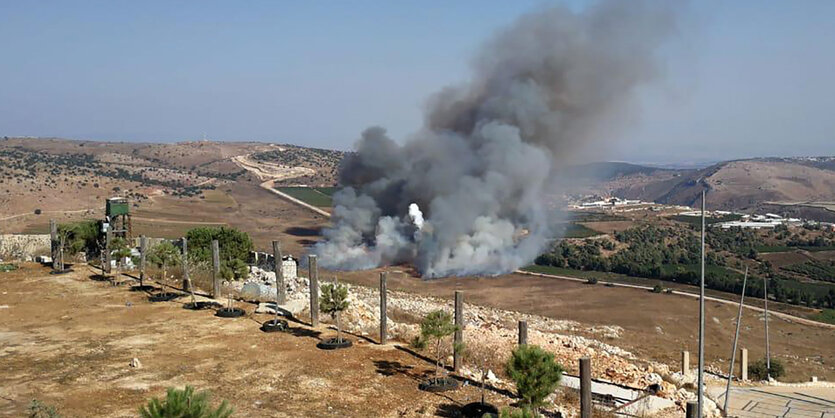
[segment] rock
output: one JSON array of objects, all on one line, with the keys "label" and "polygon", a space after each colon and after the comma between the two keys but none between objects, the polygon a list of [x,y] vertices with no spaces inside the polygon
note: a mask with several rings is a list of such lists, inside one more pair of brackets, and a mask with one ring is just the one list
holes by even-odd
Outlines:
[{"label": "rock", "polygon": [[137,358],[133,358],[130,363],[130,366],[137,369],[142,367],[142,365],[139,359]]},{"label": "rock", "polygon": [[486,380],[490,382],[491,383],[498,383],[499,381],[498,377],[494,374],[492,370],[488,370],[487,374],[486,375]]}]

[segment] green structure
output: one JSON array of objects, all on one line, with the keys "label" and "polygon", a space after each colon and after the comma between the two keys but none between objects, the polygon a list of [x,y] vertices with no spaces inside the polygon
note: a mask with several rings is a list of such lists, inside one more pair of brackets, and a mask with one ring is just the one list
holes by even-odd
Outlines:
[{"label": "green structure", "polygon": [[129,211],[129,201],[123,197],[113,197],[106,200],[106,222],[110,225],[110,229],[114,236],[120,236],[131,242],[132,236],[131,219]]},{"label": "green structure", "polygon": [[127,199],[122,197],[114,197],[107,199],[106,205],[106,216],[111,217],[123,215],[129,215],[129,205]]}]

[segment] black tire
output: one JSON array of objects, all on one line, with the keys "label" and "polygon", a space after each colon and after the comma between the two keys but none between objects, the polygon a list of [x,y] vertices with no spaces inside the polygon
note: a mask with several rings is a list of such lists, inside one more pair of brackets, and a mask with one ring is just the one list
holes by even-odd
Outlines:
[{"label": "black tire", "polygon": [[462,407],[461,411],[463,418],[483,418],[487,414],[491,414],[488,416],[497,417],[499,413],[498,408],[490,404],[478,402],[474,402],[466,405]]},{"label": "black tire", "polygon": [[73,272],[75,270],[68,268],[63,269],[65,270],[54,270],[49,273],[49,274],[56,275],[61,275]]},{"label": "black tire", "polygon": [[183,308],[189,310],[194,310],[196,311],[210,309],[221,306],[219,303],[210,301],[199,301],[194,303],[190,302],[183,305]]},{"label": "black tire", "polygon": [[215,316],[223,318],[237,318],[245,315],[246,311],[240,308],[235,307],[233,308],[224,307],[217,310]]},{"label": "black tire", "polygon": [[436,393],[439,392],[444,392],[458,389],[459,385],[458,381],[452,378],[447,377],[445,378],[432,378],[422,382],[419,385],[419,389],[428,392]]},{"label": "black tire", "polygon": [[329,339],[320,341],[317,345],[317,349],[318,348],[325,350],[331,350],[348,348],[352,346],[352,342],[348,339],[342,337],[342,341],[339,341],[335,338],[331,338]]},{"label": "black tire", "polygon": [[289,327],[289,323],[285,320],[279,319],[278,320],[275,319],[264,322],[260,328],[264,332],[280,332],[287,331]]},{"label": "black tire", "polygon": [[164,302],[171,301],[178,298],[183,296],[183,294],[171,292],[160,292],[162,293],[157,293],[149,296],[148,299],[151,302]]},{"label": "black tire", "polygon": [[132,286],[129,291],[140,292],[150,292],[159,290],[159,289],[153,286],[149,285],[135,285],[137,286]]}]

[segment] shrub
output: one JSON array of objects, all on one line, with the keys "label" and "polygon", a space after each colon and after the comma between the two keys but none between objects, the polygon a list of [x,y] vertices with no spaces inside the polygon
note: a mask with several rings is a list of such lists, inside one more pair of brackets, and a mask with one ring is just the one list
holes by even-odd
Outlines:
[{"label": "shrub", "polygon": [[187,386],[181,390],[168,387],[166,397],[163,401],[157,398],[152,399],[144,406],[140,407],[139,411],[142,418],[227,418],[232,416],[233,410],[224,399],[217,409],[212,409],[209,403],[209,393],[205,391],[195,393],[192,386]]},{"label": "shrub", "polygon": [[51,405],[46,404],[34,398],[29,405],[28,412],[28,418],[61,418],[61,416],[58,412],[56,407]]},{"label": "shrub", "polygon": [[35,209],[34,212],[35,215],[40,215],[42,214],[42,210],[40,209]]},{"label": "shrub", "polygon": [[518,395],[523,400],[524,404],[536,414],[544,402],[545,398],[556,390],[562,377],[563,367],[555,362],[553,353],[548,352],[535,345],[521,345],[514,350],[506,366],[506,372],[515,383]]},{"label": "shrub", "polygon": [[347,286],[336,283],[326,283],[321,286],[320,303],[320,311],[330,315],[336,321],[337,331],[337,342],[342,343],[341,330],[340,313],[349,307],[349,303],[347,300],[348,291]]},{"label": "shrub", "polygon": [[764,358],[753,362],[749,368],[749,373],[754,380],[767,380],[769,376],[772,378],[777,379],[781,377],[786,373],[782,362],[775,358],[771,358],[770,363],[770,370],[767,366],[766,359]]},{"label": "shrub", "polygon": [[162,269],[163,273],[163,280],[167,279],[167,268],[176,266],[181,263],[181,255],[179,249],[174,246],[174,244],[169,241],[163,241],[151,248],[148,252],[146,259],[148,262]]},{"label": "shrub", "polygon": [[588,278],[586,283],[588,284],[592,284],[593,285],[598,283],[598,279],[593,277],[589,278]]},{"label": "shrub", "polygon": [[188,240],[189,254],[190,259],[199,262],[212,263],[211,241],[217,240],[219,244],[219,254],[221,263],[236,259],[246,262],[249,258],[249,254],[253,247],[252,241],[248,234],[233,228],[225,227],[200,227],[189,230],[186,236]]},{"label": "shrub", "polygon": [[[539,415],[527,408],[518,409],[512,408],[503,408],[500,412],[499,418],[535,418]],[[485,415],[486,418],[489,415]]]},{"label": "shrub", "polygon": [[664,287],[660,284],[656,284],[652,289],[652,292],[655,293],[661,293],[664,291]]},{"label": "shrub", "polygon": [[100,254],[100,244],[99,242],[101,227],[100,221],[91,220],[77,222],[58,225],[58,233],[64,242],[63,247],[65,252],[70,255],[74,255],[82,251],[86,253],[88,260]]},{"label": "shrub", "polygon": [[249,272],[249,266],[242,260],[236,258],[222,262],[220,268],[220,276],[226,280],[238,280],[247,276]]}]

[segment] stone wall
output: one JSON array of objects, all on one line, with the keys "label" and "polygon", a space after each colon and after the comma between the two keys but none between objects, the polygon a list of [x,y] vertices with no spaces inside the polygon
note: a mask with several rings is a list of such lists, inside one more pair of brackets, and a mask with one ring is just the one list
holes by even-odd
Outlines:
[{"label": "stone wall", "polygon": [[9,260],[17,260],[34,259],[34,257],[41,255],[50,255],[51,248],[50,237],[48,234],[35,234],[31,235],[17,234],[0,234],[0,259]]}]

